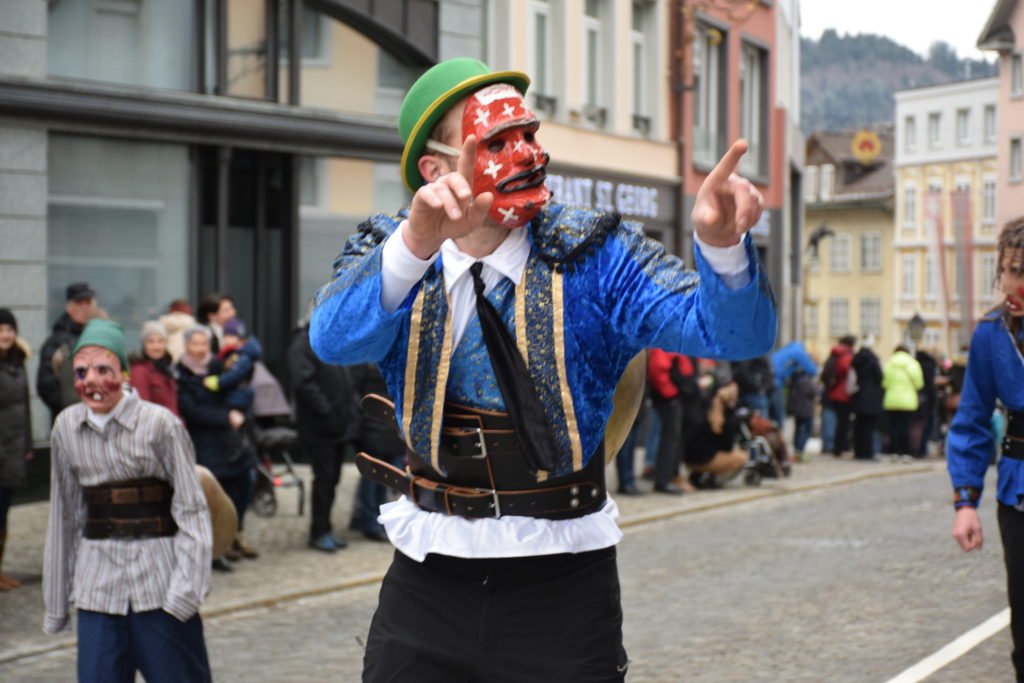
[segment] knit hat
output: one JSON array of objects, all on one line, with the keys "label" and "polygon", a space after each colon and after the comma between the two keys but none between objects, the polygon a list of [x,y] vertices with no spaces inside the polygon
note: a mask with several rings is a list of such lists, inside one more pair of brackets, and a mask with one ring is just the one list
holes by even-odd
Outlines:
[{"label": "knit hat", "polygon": [[193,314],[192,308],[189,303],[178,298],[169,305],[168,311],[172,313],[177,312],[185,313],[189,315]]},{"label": "knit hat", "polygon": [[223,326],[223,335],[230,335],[242,338],[246,337],[246,329],[244,323],[241,319],[236,317],[225,322]]},{"label": "knit hat", "polygon": [[430,133],[449,109],[462,98],[488,84],[499,82],[509,83],[525,95],[531,81],[526,74],[515,71],[492,72],[488,66],[479,60],[468,58],[456,58],[441,62],[428,70],[412,85],[402,103],[399,114],[398,127],[404,146],[401,167],[402,179],[407,189],[413,193],[425,182],[418,168],[418,161],[422,154]]},{"label": "knit hat", "polygon": [[66,301],[95,298],[96,295],[90,284],[86,282],[76,282],[69,284],[66,288]]},{"label": "knit hat", "polygon": [[89,321],[85,326],[72,352],[72,357],[85,346],[98,346],[109,350],[119,358],[123,372],[129,372],[129,363],[127,358],[125,338],[123,328],[120,324],[110,320],[96,318]]},{"label": "knit hat", "polygon": [[142,326],[140,334],[140,338],[144,343],[150,336],[157,335],[166,340],[169,337],[167,331],[163,324],[155,320],[151,320],[145,322]]},{"label": "knit hat", "polygon": [[17,332],[17,323],[15,318],[13,314],[9,309],[5,308],[0,308],[0,325],[5,324],[9,325],[13,327],[15,332]]}]

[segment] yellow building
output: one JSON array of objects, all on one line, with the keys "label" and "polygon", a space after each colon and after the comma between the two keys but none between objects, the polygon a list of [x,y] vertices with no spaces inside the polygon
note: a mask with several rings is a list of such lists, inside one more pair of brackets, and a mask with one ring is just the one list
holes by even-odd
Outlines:
[{"label": "yellow building", "polygon": [[806,210],[803,247],[806,251],[803,328],[803,342],[820,363],[840,336],[852,335],[873,344],[883,358],[896,342],[897,334],[892,324],[887,324],[892,306],[892,270],[889,266],[893,237],[893,134],[890,128],[876,131],[817,132],[807,140],[804,194]]},{"label": "yellow building", "polygon": [[896,92],[897,142],[895,177],[897,192],[894,248],[891,262],[895,275],[891,324],[903,331],[916,314],[925,324],[921,345],[950,354],[968,343],[975,323],[995,302],[997,214],[997,110],[1000,83],[996,77]]}]

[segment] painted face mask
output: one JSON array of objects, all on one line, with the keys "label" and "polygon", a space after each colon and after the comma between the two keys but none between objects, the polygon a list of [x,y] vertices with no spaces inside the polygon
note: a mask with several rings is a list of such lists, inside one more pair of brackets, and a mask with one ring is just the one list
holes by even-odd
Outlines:
[{"label": "painted face mask", "polygon": [[494,200],[488,215],[497,224],[510,228],[521,227],[534,218],[552,197],[545,184],[547,166],[549,157],[534,138],[540,123],[534,113],[526,107],[521,94],[509,84],[494,84],[477,91],[467,99],[463,119],[463,141],[472,133],[479,141],[472,183],[473,193],[493,192]]},{"label": "painted face mask", "polygon": [[115,407],[122,397],[124,378],[120,368],[120,362],[114,354],[103,348],[95,346],[85,346],[73,357],[74,387],[83,402],[96,413],[107,413]]}]

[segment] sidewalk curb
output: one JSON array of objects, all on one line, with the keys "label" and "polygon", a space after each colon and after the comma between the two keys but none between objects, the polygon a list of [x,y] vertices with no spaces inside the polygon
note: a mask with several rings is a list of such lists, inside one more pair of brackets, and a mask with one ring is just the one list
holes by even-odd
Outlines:
[{"label": "sidewalk curb", "polygon": [[[722,500],[690,505],[679,505],[655,513],[640,514],[619,519],[619,527],[624,529],[689,514],[772,497],[850,484],[871,479],[936,471],[944,462],[894,467],[890,469],[853,473],[776,489],[753,489],[748,493]],[[341,581],[284,593],[278,595],[248,600],[240,600],[208,610],[200,610],[200,615],[206,620],[256,609],[272,607],[278,604],[379,583],[384,578],[385,572],[370,572]],[[19,651],[0,654],[0,665],[71,648],[77,645],[77,638],[68,638],[42,646],[25,648]]]}]

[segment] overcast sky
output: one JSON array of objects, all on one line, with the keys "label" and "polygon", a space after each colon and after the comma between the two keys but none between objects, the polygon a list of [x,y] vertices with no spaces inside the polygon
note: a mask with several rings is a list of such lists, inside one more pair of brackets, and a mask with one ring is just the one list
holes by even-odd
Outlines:
[{"label": "overcast sky", "polygon": [[801,34],[816,40],[826,28],[835,28],[840,34],[872,33],[886,36],[920,54],[926,55],[931,43],[940,39],[952,45],[960,57],[981,58],[992,61],[997,53],[980,51],[974,46],[997,0],[801,0]]}]

